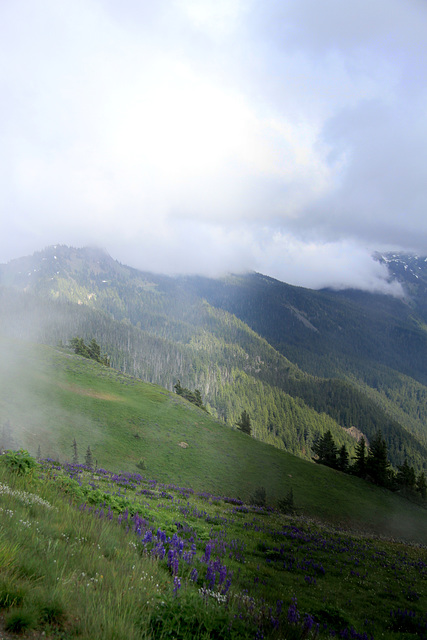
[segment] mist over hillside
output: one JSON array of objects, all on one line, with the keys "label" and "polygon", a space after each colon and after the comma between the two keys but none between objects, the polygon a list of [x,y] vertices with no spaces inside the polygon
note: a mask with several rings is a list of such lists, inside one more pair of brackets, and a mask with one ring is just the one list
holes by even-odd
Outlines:
[{"label": "mist over hillside", "polygon": [[75,249],[59,245],[0,266],[0,332],[49,344],[68,343],[72,337],[95,338],[110,357],[113,367],[172,390],[178,378],[186,388],[199,389],[211,415],[233,427],[244,409],[251,414],[254,437],[310,459],[315,439],[329,428],[338,442],[353,451],[355,442],[345,430],[355,426],[370,439],[380,429],[386,438],[392,464],[401,465],[406,457],[419,471],[427,466],[427,334],[424,326],[426,262],[421,258],[381,256],[390,271],[390,279],[397,279],[406,295],[400,298],[357,291],[315,291],[286,284],[260,274],[232,275],[219,279],[196,277],[170,277],[139,271],[119,263],[103,251],[95,248]]}]

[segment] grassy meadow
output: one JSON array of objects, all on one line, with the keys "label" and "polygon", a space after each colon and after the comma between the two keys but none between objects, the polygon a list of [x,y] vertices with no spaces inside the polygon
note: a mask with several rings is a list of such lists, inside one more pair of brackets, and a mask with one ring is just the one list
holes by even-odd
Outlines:
[{"label": "grassy meadow", "polygon": [[0,361],[3,366],[0,389],[0,430],[8,422],[15,439],[8,448],[24,447],[34,456],[39,449],[42,458],[53,458],[64,461],[72,459],[74,438],[77,444],[79,461],[83,462],[88,445],[91,449],[96,466],[116,471],[138,472],[142,470],[146,476],[162,482],[170,482],[219,495],[226,495],[247,501],[259,487],[264,487],[268,505],[274,506],[292,490],[300,514],[341,526],[427,544],[426,510],[397,495],[356,478],[309,462],[268,445],[215,421],[211,416],[161,387],[146,383],[65,351],[39,345],[0,342]]},{"label": "grassy meadow", "polygon": [[153,480],[139,474],[113,472],[49,460],[38,463],[25,454],[4,454],[0,459],[0,630],[39,637],[70,639],[197,638],[300,638],[411,639],[427,637],[427,548],[364,536],[317,523],[304,516],[284,514],[272,509],[254,506],[237,499]]},{"label": "grassy meadow", "polygon": [[[318,638],[338,637],[365,640],[427,638],[427,510],[420,505],[351,476],[303,460],[218,423],[206,413],[163,388],[148,384],[63,350],[20,343],[1,342],[0,436],[15,439],[10,449],[26,448],[32,453],[8,453],[0,456],[0,637],[56,638],[64,640],[139,639]],[[88,446],[93,455],[93,469],[84,464]],[[76,440],[78,461],[70,464]],[[282,505],[292,489],[293,504]],[[255,505],[260,495],[265,495],[265,506]],[[39,450],[41,463],[34,461]]]}]

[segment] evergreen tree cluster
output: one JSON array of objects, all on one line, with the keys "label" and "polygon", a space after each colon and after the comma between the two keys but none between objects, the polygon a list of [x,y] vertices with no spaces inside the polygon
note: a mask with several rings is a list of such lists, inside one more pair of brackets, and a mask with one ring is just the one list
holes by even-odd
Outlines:
[{"label": "evergreen tree cluster", "polygon": [[179,379],[175,385],[174,384],[174,389],[176,393],[205,411],[207,410],[203,403],[200,390],[196,389],[192,392],[189,388],[182,387],[180,380]]},{"label": "evergreen tree cluster", "polygon": [[88,344],[85,344],[84,339],[79,337],[75,337],[70,340],[70,346],[74,351],[77,354],[87,358],[95,360],[95,361],[108,367],[110,367],[110,358],[106,355],[101,355],[101,349],[99,345],[93,337]]},{"label": "evergreen tree cluster", "polygon": [[409,465],[406,459],[403,464],[397,467],[397,473],[392,470],[388,456],[387,445],[381,431],[377,431],[368,448],[363,436],[359,441],[355,449],[354,462],[350,465],[349,456],[344,444],[339,450],[329,429],[321,436],[317,440],[313,446],[313,450],[316,456],[314,459],[317,463],[325,465],[343,472],[352,474],[381,486],[394,490],[402,490],[406,493],[419,494],[424,501],[427,494],[427,483],[424,471],[417,476],[413,467]]}]

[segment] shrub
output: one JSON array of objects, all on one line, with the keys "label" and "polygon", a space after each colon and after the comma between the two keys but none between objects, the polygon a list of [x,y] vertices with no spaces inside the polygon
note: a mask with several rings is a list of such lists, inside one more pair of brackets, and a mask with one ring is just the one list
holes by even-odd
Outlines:
[{"label": "shrub", "polygon": [[7,450],[2,458],[3,462],[9,470],[19,475],[26,475],[33,471],[37,467],[39,466],[35,459],[24,449],[21,449],[17,451]]}]

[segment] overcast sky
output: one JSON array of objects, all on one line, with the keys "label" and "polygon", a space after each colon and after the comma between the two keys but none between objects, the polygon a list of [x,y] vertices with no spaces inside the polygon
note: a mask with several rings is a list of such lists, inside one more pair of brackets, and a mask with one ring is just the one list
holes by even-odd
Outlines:
[{"label": "overcast sky", "polygon": [[290,283],[313,287],[332,285],[387,289],[384,270],[370,258],[373,250],[403,249],[427,255],[427,2],[423,0],[123,0],[18,0],[0,2],[0,263],[25,255],[51,244],[99,245],[121,262],[152,271],[217,275],[226,271],[257,270]]}]

